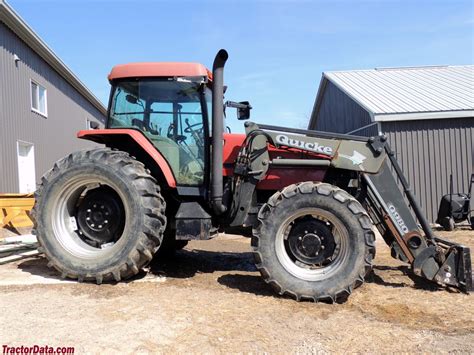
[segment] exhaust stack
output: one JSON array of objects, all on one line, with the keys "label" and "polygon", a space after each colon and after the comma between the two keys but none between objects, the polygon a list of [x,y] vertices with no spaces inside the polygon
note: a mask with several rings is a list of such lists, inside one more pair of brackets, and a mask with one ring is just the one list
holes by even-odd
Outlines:
[{"label": "exhaust stack", "polygon": [[228,58],[228,54],[226,50],[222,49],[217,54],[213,63],[213,80],[212,103],[212,159],[211,194],[211,202],[214,212],[218,215],[223,214],[227,208],[222,204],[223,192],[223,133],[224,129],[223,124],[223,102],[224,88],[223,72],[224,66]]}]

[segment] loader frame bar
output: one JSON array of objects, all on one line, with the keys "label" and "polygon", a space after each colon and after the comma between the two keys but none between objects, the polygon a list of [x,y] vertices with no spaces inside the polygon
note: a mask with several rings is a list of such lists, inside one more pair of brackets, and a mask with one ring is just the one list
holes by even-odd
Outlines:
[{"label": "loader frame bar", "polygon": [[391,150],[390,145],[386,142],[385,149],[392,166],[395,170],[397,176],[403,188],[405,194],[424,232],[426,237],[430,239],[431,241],[435,241],[435,237],[431,228],[421,208],[418,204],[413,193],[411,188],[402,171],[402,170],[395,157],[395,151]]}]

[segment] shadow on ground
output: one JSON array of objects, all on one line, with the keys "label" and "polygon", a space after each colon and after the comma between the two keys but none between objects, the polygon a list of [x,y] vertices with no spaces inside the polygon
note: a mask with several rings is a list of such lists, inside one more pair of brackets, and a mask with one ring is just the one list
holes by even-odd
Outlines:
[{"label": "shadow on ground", "polygon": [[[433,282],[418,276],[413,273],[409,266],[405,265],[396,266],[374,265],[371,273],[367,277],[366,281],[370,283],[374,283],[380,285],[388,287],[399,288],[410,287],[414,288],[433,292],[438,291],[444,289],[443,287]],[[385,280],[381,275],[385,272],[390,272],[395,273],[397,277],[407,277],[413,282],[413,286],[408,282],[397,282]],[[447,288],[448,292],[457,292],[457,291]]]},{"label": "shadow on ground", "polygon": [[61,280],[60,274],[54,269],[47,266],[48,262],[46,258],[42,256],[32,258],[28,259],[19,263],[17,267],[23,272],[28,273],[32,275],[39,276],[49,279]]},{"label": "shadow on ground", "polygon": [[[150,264],[149,270],[152,274],[174,278],[192,278],[197,274],[208,273],[212,273],[221,271],[256,272],[252,254],[248,252],[235,253],[231,252],[219,252],[199,250],[180,250],[175,253],[175,255],[167,257],[155,257]],[[45,257],[40,256],[20,262],[17,267],[22,271],[34,275],[54,279],[61,279],[59,272],[54,269],[47,266],[48,262]],[[129,281],[131,281],[142,278],[146,275],[146,272],[141,272]]]},{"label": "shadow on ground", "polygon": [[150,272],[157,274],[163,274],[168,277],[181,278],[189,278],[198,273],[211,273],[219,271],[233,271],[252,272],[256,271],[254,264],[252,253],[248,252],[219,252],[200,250],[181,250],[176,252],[174,256],[164,258],[159,256],[154,258],[150,265]]},{"label": "shadow on ground", "polygon": [[[176,251],[175,256],[163,257],[155,257],[150,264],[149,269],[150,274],[172,278],[181,279],[192,278],[196,275],[218,272],[232,272],[217,277],[217,282],[223,286],[243,292],[263,296],[275,297],[274,291],[267,285],[256,271],[254,264],[252,253],[248,252],[221,252],[201,250],[185,250]],[[387,287],[398,288],[412,288],[430,291],[438,291],[443,288],[434,283],[414,275],[408,266],[404,265],[398,266],[374,265],[373,270],[366,278],[367,282]],[[18,264],[18,268],[27,273],[51,279],[61,279],[57,271],[48,267],[46,258],[40,257],[25,260]],[[148,274],[142,270],[139,274],[125,282],[131,282],[144,277]],[[447,290],[451,292],[457,292],[457,290]]]},{"label": "shadow on ground", "polygon": [[229,274],[221,276],[217,279],[218,283],[227,287],[233,289],[243,292],[261,296],[277,297],[276,293],[271,288],[271,287],[264,282],[260,275]]}]

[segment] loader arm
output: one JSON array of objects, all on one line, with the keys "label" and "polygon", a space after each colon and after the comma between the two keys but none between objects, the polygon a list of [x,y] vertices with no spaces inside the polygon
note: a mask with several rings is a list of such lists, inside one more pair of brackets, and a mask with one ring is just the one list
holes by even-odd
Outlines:
[{"label": "loader arm", "polygon": [[[257,181],[263,179],[270,165],[317,166],[322,165],[355,172],[359,178],[359,188],[362,192],[360,199],[364,202],[372,220],[392,250],[395,257],[410,263],[415,274],[442,285],[456,287],[465,292],[472,291],[472,271],[469,248],[436,237],[417,202],[384,135],[376,137],[365,137],[286,128],[245,122],[247,138],[237,160],[236,169],[237,175],[241,175],[240,189],[249,195]],[[316,153],[327,159],[276,159],[270,160],[267,148],[269,144],[280,148],[297,149]],[[402,186],[401,191],[397,178]]]}]

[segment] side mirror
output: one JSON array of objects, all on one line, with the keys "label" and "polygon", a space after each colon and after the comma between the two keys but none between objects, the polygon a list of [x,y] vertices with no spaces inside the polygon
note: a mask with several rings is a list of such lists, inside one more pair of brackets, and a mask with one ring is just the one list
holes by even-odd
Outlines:
[{"label": "side mirror", "polygon": [[252,108],[249,103],[248,101],[240,102],[240,104],[244,106],[245,107],[238,107],[237,110],[237,119],[240,120],[246,120],[250,118],[250,111]]},{"label": "side mirror", "polygon": [[250,111],[252,108],[248,101],[238,102],[227,101],[224,106],[228,107],[237,108],[237,119],[240,120],[246,120],[250,118]]}]

